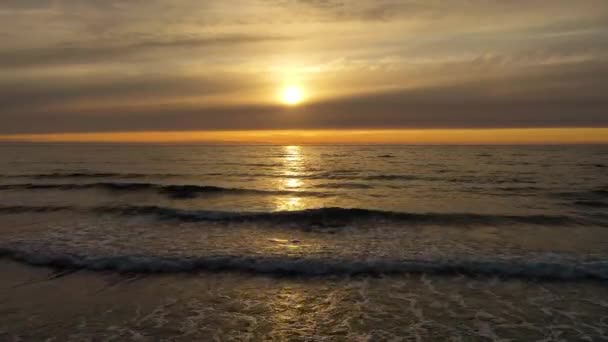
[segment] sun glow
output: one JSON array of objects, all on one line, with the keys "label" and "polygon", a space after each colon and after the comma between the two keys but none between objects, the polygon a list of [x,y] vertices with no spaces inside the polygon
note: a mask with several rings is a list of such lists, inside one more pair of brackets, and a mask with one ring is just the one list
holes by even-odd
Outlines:
[{"label": "sun glow", "polygon": [[[486,129],[395,129],[391,130],[365,129],[339,130],[243,130],[217,131],[165,131],[73,133],[0,135],[0,142],[46,142],[63,143],[68,142],[91,143],[194,143],[217,144],[270,144],[285,145],[296,144],[300,145],[317,144],[477,144],[608,144],[608,128],[574,128]],[[286,147],[285,160],[289,162],[300,159],[297,153],[298,146]],[[289,178],[293,178],[294,174],[288,174]]]},{"label": "sun glow", "polygon": [[299,86],[293,85],[289,85],[291,86],[287,86],[282,90],[281,95],[281,100],[284,104],[291,105],[296,105],[302,102],[304,98],[303,92],[301,88]]}]

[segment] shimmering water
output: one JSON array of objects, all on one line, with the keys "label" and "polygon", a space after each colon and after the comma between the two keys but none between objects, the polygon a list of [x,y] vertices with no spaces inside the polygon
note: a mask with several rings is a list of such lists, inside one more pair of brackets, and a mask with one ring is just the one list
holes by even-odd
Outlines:
[{"label": "shimmering water", "polygon": [[[583,340],[607,338],[607,304],[602,297],[608,274],[608,146],[181,146],[0,144],[0,255],[11,262],[48,267],[60,274],[78,270],[83,278],[103,275],[167,280],[189,295],[183,297],[160,285],[154,288],[164,297],[153,301],[167,316],[156,329],[131,320],[115,331],[99,330],[98,335],[122,340],[131,333],[144,334],[151,331],[162,336],[236,339],[386,340],[396,338],[500,340],[506,338],[541,340]],[[27,336],[28,324],[18,323],[28,313],[15,298],[15,290],[4,290],[6,306],[14,306],[11,327],[0,327],[9,336]],[[95,335],[86,327],[67,326],[65,330],[44,330],[33,335],[72,338]],[[109,316],[94,324],[108,328],[119,323]],[[89,325],[98,314],[82,309]],[[248,321],[245,327],[231,327],[231,319]],[[113,298],[112,310],[119,310],[125,302]],[[63,276],[57,286],[74,288]],[[205,294],[195,295],[191,289],[205,287]],[[121,287],[125,294],[145,290]],[[277,314],[280,324],[268,323]],[[186,320],[192,326],[176,328]],[[171,297],[177,302],[165,309]],[[209,321],[209,315],[223,318]]]}]

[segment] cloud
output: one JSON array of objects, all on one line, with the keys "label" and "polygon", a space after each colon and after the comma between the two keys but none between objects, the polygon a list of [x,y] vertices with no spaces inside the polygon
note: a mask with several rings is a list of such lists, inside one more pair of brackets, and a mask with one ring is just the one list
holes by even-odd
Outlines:
[{"label": "cloud", "polygon": [[[166,1],[156,0],[7,0],[0,2],[0,21],[4,22],[0,40],[0,133],[207,129],[461,127],[608,126],[604,91],[608,86],[608,1],[537,0],[523,1],[482,0],[423,1],[419,0],[228,0],[219,2],[187,0]],[[311,92],[309,103],[289,110],[273,102],[276,89],[288,82],[299,82]]]},{"label": "cloud", "polygon": [[[37,111],[4,113],[5,119],[0,133],[42,133],[76,131],[91,131],[223,129],[392,128],[550,127],[581,127],[608,126],[608,118],[605,114],[608,103],[602,85],[608,84],[608,67],[603,62],[587,62],[568,65],[534,67],[520,74],[412,89],[405,89],[370,93],[316,102],[295,108],[287,108],[277,105],[243,105],[215,106],[202,103],[161,106],[150,100],[147,104],[133,107],[117,107],[103,110],[91,108],[84,113],[72,111],[47,111],[44,106]],[[155,87],[141,88],[135,83],[124,83],[105,90],[105,96],[137,89],[144,98],[164,93],[179,83],[162,87],[158,81]],[[190,91],[199,85],[183,83],[177,92]],[[217,84],[210,84],[210,89],[217,89]],[[25,97],[18,103],[28,101]],[[99,87],[88,90],[99,91]]]},{"label": "cloud", "polygon": [[[295,12],[300,11],[309,21],[313,16],[320,20],[347,21],[377,21],[384,22],[389,21],[423,19],[428,23],[441,24],[442,20],[453,24],[455,19],[467,27],[473,27],[481,22],[491,21],[500,22],[506,18],[513,24],[517,17],[522,18],[536,16],[540,19],[548,15],[571,17],[576,17],[580,13],[589,14],[605,17],[608,4],[602,0],[589,0],[582,2],[575,2],[568,0],[541,0],[519,1],[487,0],[458,0],[436,1],[412,0],[371,0],[367,1],[321,0],[265,0],[268,2]],[[460,27],[451,27],[457,31]]]},{"label": "cloud", "polygon": [[6,51],[0,55],[0,68],[34,67],[48,65],[64,65],[83,64],[101,62],[113,62],[127,58],[140,56],[149,58],[151,53],[165,50],[173,54],[182,49],[191,50],[209,49],[216,47],[222,47],[264,42],[281,41],[290,39],[289,37],[277,36],[233,35],[219,35],[210,37],[187,38],[160,40],[147,40],[130,43],[117,43],[113,44],[89,42],[40,48],[18,49]]},{"label": "cloud", "polygon": [[92,78],[77,77],[54,77],[30,79],[8,79],[0,80],[0,106],[4,113],[17,110],[24,113],[50,109],[58,106],[82,103],[93,103],[94,107],[107,103],[143,102],[147,101],[180,97],[191,97],[195,96],[201,98],[206,96],[227,93],[231,93],[258,86],[260,84],[254,80],[247,82],[240,80],[229,74],[216,75],[212,78],[203,76],[165,75],[159,73],[155,74],[115,77],[117,76],[100,76]]}]

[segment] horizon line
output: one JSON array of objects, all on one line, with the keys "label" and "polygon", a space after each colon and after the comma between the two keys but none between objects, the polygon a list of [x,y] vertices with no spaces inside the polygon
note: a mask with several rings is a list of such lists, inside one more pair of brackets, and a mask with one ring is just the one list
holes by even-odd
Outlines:
[{"label": "horizon line", "polygon": [[57,143],[140,144],[187,144],[227,146],[232,145],[561,145],[565,144],[586,145],[599,145],[608,144],[608,128],[558,128],[551,127],[547,128],[440,128],[426,129],[422,128],[390,129],[332,129],[270,130],[234,130],[212,131],[195,130],[187,131],[144,131],[98,132],[44,133],[34,134],[10,134],[0,135],[0,143]]}]

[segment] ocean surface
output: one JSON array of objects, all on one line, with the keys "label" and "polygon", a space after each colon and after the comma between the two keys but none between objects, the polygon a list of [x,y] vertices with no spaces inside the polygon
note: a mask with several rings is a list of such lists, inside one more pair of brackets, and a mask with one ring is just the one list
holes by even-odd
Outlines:
[{"label": "ocean surface", "polygon": [[386,340],[575,341],[608,340],[608,146],[262,146],[7,144],[0,145],[0,256],[5,264],[0,296],[0,339],[39,340],[43,337],[61,340],[223,340],[382,341]]}]

